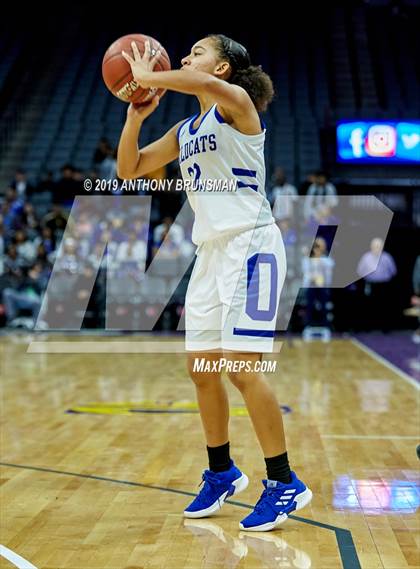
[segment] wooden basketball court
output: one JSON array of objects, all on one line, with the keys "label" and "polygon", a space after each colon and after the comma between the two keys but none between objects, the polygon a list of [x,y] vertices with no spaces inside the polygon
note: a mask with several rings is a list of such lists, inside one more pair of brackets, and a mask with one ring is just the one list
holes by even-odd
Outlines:
[{"label": "wooden basketball court", "polygon": [[[182,511],[198,488],[207,459],[193,383],[187,376],[184,354],[119,353],[112,346],[113,338],[83,337],[82,342],[93,340],[105,347],[97,353],[27,353],[30,335],[0,337],[1,363],[1,568],[72,569],[161,569],[236,568],[399,569],[420,567],[418,506],[420,502],[416,446],[420,442],[418,392],[415,382],[389,367],[351,340],[334,340],[328,344],[295,340],[285,344],[279,354],[277,371],[269,376],[283,407],[291,465],[314,492],[312,504],[272,533],[248,533],[239,531],[238,522],[248,513],[262,491],[261,479],[265,477],[263,457],[239,392],[227,381],[232,411],[230,435],[232,457],[251,479],[248,489],[214,516],[199,520],[183,520]],[[81,342],[81,336],[62,337],[64,343]],[[124,338],[135,346],[137,338]]]}]

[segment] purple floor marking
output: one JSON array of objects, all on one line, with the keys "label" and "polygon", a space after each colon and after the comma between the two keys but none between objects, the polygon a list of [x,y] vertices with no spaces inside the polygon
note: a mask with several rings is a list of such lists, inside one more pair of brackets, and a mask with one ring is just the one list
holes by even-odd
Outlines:
[{"label": "purple floor marking", "polygon": [[369,348],[420,383],[420,344],[415,344],[412,339],[412,332],[408,331],[406,332],[397,332],[386,334],[376,333],[359,333],[354,336],[357,340]]}]

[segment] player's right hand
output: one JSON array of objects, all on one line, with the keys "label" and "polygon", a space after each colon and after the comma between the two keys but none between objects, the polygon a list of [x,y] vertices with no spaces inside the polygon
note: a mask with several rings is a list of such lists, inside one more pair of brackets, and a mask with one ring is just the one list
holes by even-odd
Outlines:
[{"label": "player's right hand", "polygon": [[140,105],[136,106],[132,103],[128,106],[127,113],[127,118],[135,120],[141,122],[146,118],[158,107],[159,103],[159,96],[155,95],[151,101],[145,104]]}]

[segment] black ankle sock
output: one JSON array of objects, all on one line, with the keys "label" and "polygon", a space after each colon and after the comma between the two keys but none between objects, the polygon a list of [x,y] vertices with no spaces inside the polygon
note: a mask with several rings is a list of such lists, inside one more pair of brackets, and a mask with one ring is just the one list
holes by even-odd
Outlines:
[{"label": "black ankle sock", "polygon": [[282,483],[287,484],[291,482],[290,468],[288,460],[287,452],[283,453],[283,454],[265,459],[267,474],[267,478],[271,480],[278,481]]},{"label": "black ankle sock", "polygon": [[220,472],[228,470],[231,466],[231,462],[229,450],[229,441],[225,444],[220,446],[215,447],[211,447],[207,446],[207,450],[209,459],[209,469],[214,472]]}]

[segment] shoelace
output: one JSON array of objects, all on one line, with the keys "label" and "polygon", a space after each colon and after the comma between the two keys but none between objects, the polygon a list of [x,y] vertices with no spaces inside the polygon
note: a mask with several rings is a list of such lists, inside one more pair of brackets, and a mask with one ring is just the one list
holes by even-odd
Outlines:
[{"label": "shoelace", "polygon": [[265,489],[262,494],[255,507],[254,510],[257,513],[261,513],[261,512],[265,506],[266,506],[267,502],[263,503],[267,497],[269,498],[268,503],[275,512],[275,510],[273,502],[276,498],[276,496],[275,491],[274,491],[270,489]]},{"label": "shoelace", "polygon": [[[199,487],[204,483],[208,482],[208,486],[205,483],[199,494],[198,498],[205,498],[211,490],[215,491],[218,485],[222,482],[216,478],[210,471],[207,470],[203,472],[201,483],[200,481]],[[220,505],[220,503],[218,497],[218,501]]]}]

